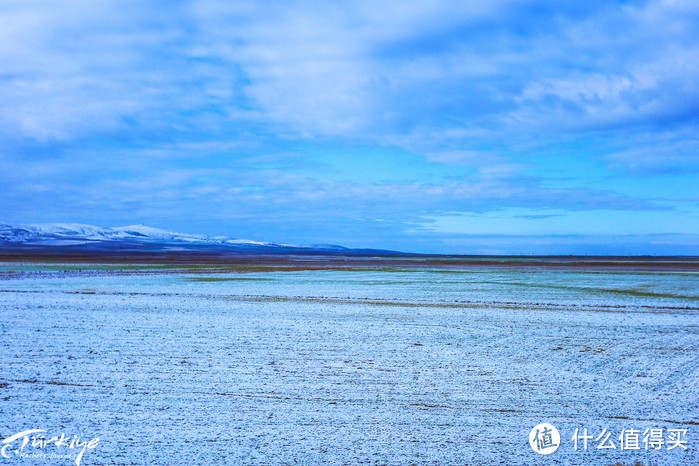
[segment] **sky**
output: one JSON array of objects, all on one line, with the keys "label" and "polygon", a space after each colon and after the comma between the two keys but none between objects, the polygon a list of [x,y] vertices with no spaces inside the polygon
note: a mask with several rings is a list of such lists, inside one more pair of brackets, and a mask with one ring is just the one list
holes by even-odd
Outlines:
[{"label": "sky", "polygon": [[105,227],[139,224],[183,232],[299,244],[325,243],[416,252],[474,254],[646,254],[699,255],[699,4],[693,0],[629,1],[352,1],[128,1],[5,0],[0,3],[0,223],[86,223]]}]

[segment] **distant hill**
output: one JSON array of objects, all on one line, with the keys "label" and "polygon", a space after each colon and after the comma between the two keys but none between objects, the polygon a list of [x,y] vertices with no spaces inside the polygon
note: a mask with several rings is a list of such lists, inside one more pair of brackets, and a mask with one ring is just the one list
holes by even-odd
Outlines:
[{"label": "distant hill", "polygon": [[402,254],[394,251],[367,249],[352,249],[341,246],[325,244],[315,245],[297,245],[255,241],[221,236],[212,237],[168,231],[142,225],[135,225],[111,228],[104,228],[90,225],[51,223],[49,224],[22,224],[18,225],[0,224],[0,250],[22,252],[152,252],[160,251],[169,253],[182,252],[268,254],[310,254],[333,255],[387,255]]}]

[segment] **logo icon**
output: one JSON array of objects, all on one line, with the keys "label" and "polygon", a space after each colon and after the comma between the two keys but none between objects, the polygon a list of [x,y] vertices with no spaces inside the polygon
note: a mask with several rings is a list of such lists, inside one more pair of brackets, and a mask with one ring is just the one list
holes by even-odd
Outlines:
[{"label": "logo icon", "polygon": [[560,444],[560,433],[553,425],[546,423],[541,423],[534,427],[529,434],[529,443],[534,451],[542,455],[547,455],[555,452],[558,448]]}]

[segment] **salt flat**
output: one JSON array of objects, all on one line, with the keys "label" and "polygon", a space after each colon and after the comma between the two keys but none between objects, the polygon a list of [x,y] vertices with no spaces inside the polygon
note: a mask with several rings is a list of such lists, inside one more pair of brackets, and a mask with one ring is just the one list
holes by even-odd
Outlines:
[{"label": "salt flat", "polygon": [[[100,440],[97,447],[85,453],[81,464],[333,464],[337,463],[424,464],[658,464],[699,464],[699,273],[691,271],[484,267],[391,269],[256,271],[165,270],[122,266],[14,264],[0,264],[0,360],[0,437],[33,428]],[[622,429],[686,429],[687,448],[645,450],[641,435],[640,450],[621,450],[618,437]],[[540,456],[528,444],[530,429],[543,421],[555,425],[561,433],[561,446],[552,455]],[[587,451],[575,450],[571,438],[576,428],[596,435],[606,428],[617,448],[600,450],[592,438]],[[9,458],[6,464],[33,464],[33,460]]]}]

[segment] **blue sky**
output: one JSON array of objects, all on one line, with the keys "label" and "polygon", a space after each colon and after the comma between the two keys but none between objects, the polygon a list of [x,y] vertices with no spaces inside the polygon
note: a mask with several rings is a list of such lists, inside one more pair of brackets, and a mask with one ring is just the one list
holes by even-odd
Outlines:
[{"label": "blue sky", "polygon": [[0,223],[75,222],[111,226],[140,223],[185,232],[294,243],[328,243],[421,252],[535,254],[699,254],[699,3],[692,0],[555,2],[551,1],[376,2],[62,1],[5,0],[0,7]]}]

